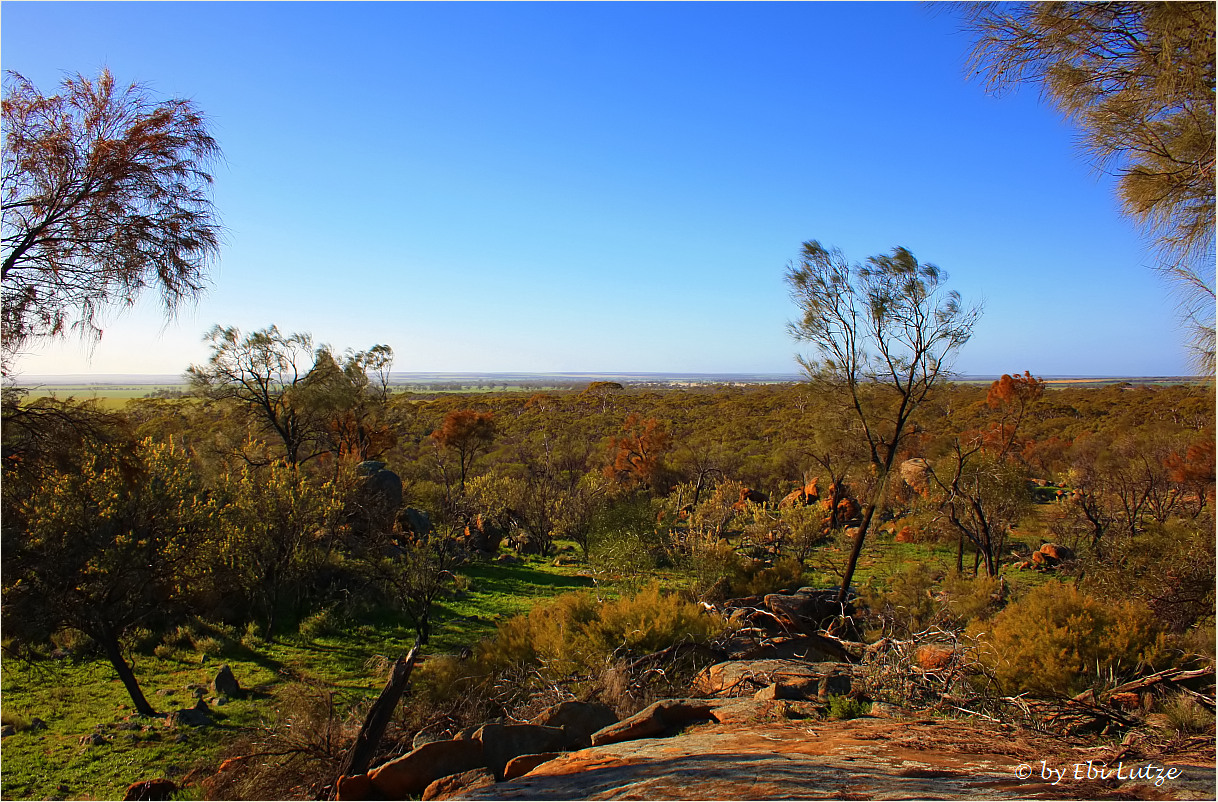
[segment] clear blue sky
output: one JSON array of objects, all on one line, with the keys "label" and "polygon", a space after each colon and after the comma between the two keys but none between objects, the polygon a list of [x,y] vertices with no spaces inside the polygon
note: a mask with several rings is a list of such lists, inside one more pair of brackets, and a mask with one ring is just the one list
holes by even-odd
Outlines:
[{"label": "clear blue sky", "polygon": [[1096,175],[1078,155],[1071,129],[1030,89],[996,100],[964,74],[967,39],[952,11],[913,3],[2,3],[0,59],[49,93],[65,73],[93,74],[108,66],[120,82],[141,81],[161,95],[190,97],[209,117],[226,159],[216,172],[215,201],[229,233],[207,296],[166,325],[152,296],[133,311],[110,318],[101,344],[91,350],[76,341],[42,349],[19,362],[21,373],[178,373],[208,355],[201,337],[214,324],[308,332],[340,350],[388,343],[401,371],[796,372],[786,323],[797,314],[782,277],[803,240],[817,239],[859,261],[901,244],[946,271],[967,301],[984,301],[985,314],[955,368],[965,374],[1173,375],[1189,372],[1169,287],[1150,270],[1146,245],[1118,211],[1110,178]]}]

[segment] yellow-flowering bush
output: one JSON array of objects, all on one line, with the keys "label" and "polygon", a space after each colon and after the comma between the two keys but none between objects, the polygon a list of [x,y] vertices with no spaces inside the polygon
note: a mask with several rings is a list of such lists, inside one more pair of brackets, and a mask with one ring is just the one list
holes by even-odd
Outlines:
[{"label": "yellow-flowering bush", "polygon": [[1068,584],[1052,582],[1035,589],[987,622],[974,622],[969,632],[985,645],[980,657],[1008,693],[1026,692],[1046,696],[1071,695],[1101,679],[1115,679],[1133,671],[1165,668],[1172,662],[1167,637],[1149,610],[1130,601],[1107,602],[1089,595]]}]

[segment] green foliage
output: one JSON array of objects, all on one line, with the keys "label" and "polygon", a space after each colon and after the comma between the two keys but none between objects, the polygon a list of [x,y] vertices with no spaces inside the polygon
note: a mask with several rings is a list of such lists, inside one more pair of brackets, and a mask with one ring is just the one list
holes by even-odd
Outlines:
[{"label": "green foliage", "polygon": [[1001,606],[1005,589],[1001,580],[983,576],[971,577],[953,572],[943,574],[922,563],[915,563],[890,576],[882,586],[874,581],[863,587],[861,597],[874,625],[887,636],[905,638],[933,627],[955,631],[963,630],[971,621],[986,618]]},{"label": "green foliage", "polygon": [[678,643],[703,642],[724,628],[724,621],[705,612],[699,605],[663,593],[655,583],[631,597],[603,602],[590,593],[566,594],[500,624],[493,638],[480,642],[470,662],[461,663],[453,659],[429,661],[421,672],[433,696],[448,698],[469,692],[471,688],[528,669],[553,682],[576,676],[590,681],[618,661],[651,653]]},{"label": "green foliage", "polygon": [[589,562],[596,571],[619,577],[637,577],[670,562],[668,529],[663,521],[657,520],[661,508],[645,495],[638,494],[628,496],[606,506],[592,520],[589,541]]},{"label": "green foliage", "polygon": [[1144,607],[1129,601],[1105,602],[1068,584],[1052,582],[1035,589],[984,623],[975,621],[969,628],[970,634],[986,644],[979,656],[1007,692],[1050,696],[1073,695],[1103,677],[1116,677],[1138,671],[1167,668],[1176,659],[1157,619]]},{"label": "green foliage", "polygon": [[871,704],[854,699],[847,696],[831,695],[828,698],[828,717],[833,719],[846,720],[858,718],[866,715],[870,712]]}]

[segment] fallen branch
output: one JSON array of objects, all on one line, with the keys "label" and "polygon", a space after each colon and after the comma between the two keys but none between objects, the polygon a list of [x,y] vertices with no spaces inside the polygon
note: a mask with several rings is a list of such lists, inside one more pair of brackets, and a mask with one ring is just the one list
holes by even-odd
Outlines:
[{"label": "fallen branch", "polygon": [[1109,694],[1141,690],[1163,683],[1179,683],[1214,675],[1214,667],[1207,667],[1193,670],[1175,669],[1169,669],[1152,674],[1135,681],[1129,682],[1112,689]]},{"label": "fallen branch", "polygon": [[[417,656],[419,645],[417,641],[409,653],[395,662],[386,685],[369,710],[352,747],[339,770],[339,777],[365,774],[379,746],[382,736],[405,689]],[[338,788],[337,780],[331,787],[331,796]]]}]

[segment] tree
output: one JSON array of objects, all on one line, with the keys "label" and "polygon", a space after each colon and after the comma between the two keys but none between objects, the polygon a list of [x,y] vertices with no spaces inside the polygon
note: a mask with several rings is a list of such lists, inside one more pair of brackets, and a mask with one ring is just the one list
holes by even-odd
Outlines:
[{"label": "tree", "polygon": [[220,228],[208,193],[212,180],[209,165],[221,155],[217,144],[208,132],[206,121],[191,101],[176,98],[158,102],[138,83],[121,90],[107,69],[94,82],[80,75],[64,79],[58,95],[45,96],[20,74],[8,72],[2,109],[4,132],[2,185],[0,193],[3,214],[2,315],[3,355],[6,373],[13,356],[33,339],[60,336],[72,328],[93,339],[101,336],[99,316],[111,305],[130,306],[149,284],[157,287],[168,312],[202,293],[208,264],[219,250]]},{"label": "tree", "polygon": [[78,470],[48,472],[34,492],[4,509],[3,626],[6,637],[32,645],[65,628],[83,632],[100,647],[116,671],[140,715],[157,715],[143,694],[122,650],[123,637],[134,627],[164,623],[182,598],[188,565],[195,558],[210,527],[207,501],[184,451],[173,444],[155,444],[148,439],[134,445],[86,443]]},{"label": "tree", "polygon": [[206,365],[192,365],[185,374],[195,392],[212,401],[235,401],[261,429],[281,441],[287,463],[295,465],[329,452],[366,459],[392,443],[392,436],[378,420],[389,395],[388,374],[394,357],[391,347],[379,344],[363,352],[347,352],[340,365],[327,345],[314,350],[312,338],[308,333],[282,334],[275,325],[243,336],[238,328],[216,326],[207,333],[213,351]]},{"label": "tree", "polygon": [[302,399],[304,384],[313,366],[312,337],[307,334],[282,335],[275,325],[244,337],[236,327],[221,328],[218,324],[205,336],[211,343],[212,353],[206,366],[189,366],[186,376],[194,391],[211,400],[233,400],[246,410],[263,428],[270,431],[282,442],[288,463],[295,465],[321,453],[319,428]]},{"label": "tree", "polygon": [[793,299],[803,312],[802,318],[789,326],[794,338],[811,343],[819,353],[819,359],[799,359],[813,384],[842,400],[859,422],[875,484],[854,538],[838,598],[844,603],[872,517],[884,503],[889,476],[904,439],[908,436],[912,417],[936,384],[945,377],[951,359],[970,337],[981,309],[962,307],[959,294],[944,287],[947,276],[932,264],[919,263],[911,252],[898,246],[891,254],[868,258],[866,265],[850,264],[839,249],[828,250],[816,241],[804,242],[799,260],[788,266],[787,278]]},{"label": "tree", "polygon": [[1194,331],[1193,346],[1199,368],[1214,375],[1215,54],[1215,4],[1211,2],[1040,2],[1036,3],[961,3],[968,29],[976,38],[969,67],[984,75],[989,89],[996,93],[1025,81],[1040,85],[1042,94],[1081,129],[1081,145],[1097,168],[1116,173],[1121,207],[1155,243],[1161,258],[1160,268],[1178,283],[1184,317]]},{"label": "tree", "polygon": [[488,449],[495,435],[494,413],[469,410],[456,410],[447,414],[440,428],[432,433],[431,437],[438,446],[455,451],[458,457],[460,484],[460,493],[464,493],[467,476],[473,462],[479,454]]}]

